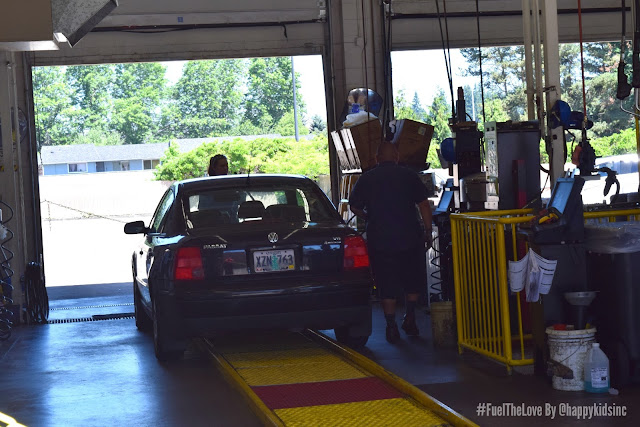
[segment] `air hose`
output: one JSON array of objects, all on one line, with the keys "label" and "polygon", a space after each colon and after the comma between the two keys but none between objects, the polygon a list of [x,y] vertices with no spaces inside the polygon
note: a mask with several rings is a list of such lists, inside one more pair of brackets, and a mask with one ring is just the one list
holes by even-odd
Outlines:
[{"label": "air hose", "polygon": [[0,204],[8,208],[10,215],[8,219],[4,218],[0,214],[0,342],[9,339],[11,335],[11,330],[13,313],[6,307],[13,304],[12,294],[13,290],[11,279],[14,273],[10,265],[10,261],[15,254],[4,245],[13,238],[14,234],[5,224],[9,222],[13,217],[13,209],[3,201],[0,201]]},{"label": "air hose", "polygon": [[[12,208],[4,202],[0,201],[1,205],[7,208],[11,216],[7,219],[0,218],[0,283],[0,339],[8,339],[7,332],[10,337],[11,319],[15,315],[5,306],[13,304],[12,293],[14,289],[11,282],[14,272],[9,263],[15,254],[5,246],[15,235],[6,225],[13,217],[14,213]],[[32,262],[27,265],[23,281],[23,289],[25,289],[25,309],[28,323],[46,323],[49,313],[49,306],[48,297],[44,283],[42,270],[39,264]]]},{"label": "air hose", "polygon": [[49,315],[49,302],[41,267],[38,263],[32,262],[27,265],[25,275],[25,305],[29,323],[41,324],[46,323]]},{"label": "air hose", "polygon": [[430,261],[431,265],[436,269],[429,274],[435,281],[429,286],[430,290],[430,294],[433,294],[433,297],[429,296],[432,302],[437,302],[443,300],[442,289],[442,281],[441,270],[439,261],[442,255],[442,251],[439,250],[440,244],[440,233],[435,237],[434,242],[437,238],[438,244],[436,245],[432,245],[432,248],[435,254],[435,255]]}]

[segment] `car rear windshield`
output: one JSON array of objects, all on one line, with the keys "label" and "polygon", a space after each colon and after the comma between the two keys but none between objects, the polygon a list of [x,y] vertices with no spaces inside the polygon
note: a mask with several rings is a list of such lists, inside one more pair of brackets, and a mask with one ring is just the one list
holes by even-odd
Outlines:
[{"label": "car rear windshield", "polygon": [[311,186],[306,187],[291,185],[252,185],[251,187],[237,188],[205,189],[189,194],[185,201],[185,209],[187,216],[187,226],[192,229],[209,227],[229,224],[287,222],[299,223],[304,222],[314,222],[319,223],[340,221],[337,213],[322,191]]}]

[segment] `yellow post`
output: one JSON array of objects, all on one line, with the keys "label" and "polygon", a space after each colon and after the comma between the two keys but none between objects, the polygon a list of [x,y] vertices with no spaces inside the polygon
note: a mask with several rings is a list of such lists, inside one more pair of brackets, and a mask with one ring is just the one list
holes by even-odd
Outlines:
[{"label": "yellow post", "polygon": [[[521,353],[521,359],[524,359],[525,356],[524,351],[523,326],[522,325],[522,313],[520,297],[521,297],[520,292],[516,292],[517,308],[518,319],[519,333],[520,345]],[[511,224],[512,231],[513,257],[514,261],[518,259],[517,249],[516,244],[517,244],[516,237],[516,224]]]},{"label": "yellow post", "polygon": [[[512,357],[511,338],[508,295],[506,254],[504,236],[504,224],[498,222],[497,229],[498,263],[499,279],[499,285],[500,307],[503,330],[503,338],[506,361],[511,361]],[[510,373],[512,368],[509,364],[507,367]]]},{"label": "yellow post", "polygon": [[495,224],[489,224],[492,233],[492,237],[489,241],[489,247],[488,252],[490,261],[489,266],[490,270],[489,281],[491,285],[490,291],[492,304],[491,311],[491,328],[494,345],[494,349],[493,352],[497,354],[501,354],[501,344],[498,340],[499,332],[499,313],[497,312],[498,294],[496,268],[497,268],[495,247],[496,233],[496,228]]},{"label": "yellow post", "polygon": [[452,217],[451,222],[452,243],[454,246],[453,252],[454,274],[454,291],[456,307],[456,314],[458,338],[458,350],[461,355],[462,351],[462,347],[459,343],[464,339],[463,328],[463,322],[462,317],[464,308],[462,308],[460,279],[461,275],[461,261],[456,248],[459,243],[458,239],[458,229],[459,221]]},{"label": "yellow post", "polygon": [[482,233],[482,246],[481,251],[483,254],[483,291],[485,303],[484,326],[485,324],[485,336],[487,340],[487,350],[492,353],[495,353],[494,343],[490,320],[491,318],[491,309],[493,302],[490,292],[491,291],[490,270],[490,254],[488,250],[488,242],[490,241],[489,228],[489,223],[485,222],[481,223]]}]

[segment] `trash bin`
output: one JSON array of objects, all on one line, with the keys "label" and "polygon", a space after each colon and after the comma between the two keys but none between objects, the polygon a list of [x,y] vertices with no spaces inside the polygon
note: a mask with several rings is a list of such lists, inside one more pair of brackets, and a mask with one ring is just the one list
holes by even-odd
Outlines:
[{"label": "trash bin", "polygon": [[604,351],[611,358],[611,381],[613,385],[621,386],[633,382],[640,382],[640,309],[640,236],[640,222],[619,222],[611,223],[585,225],[585,244],[587,251],[587,269],[589,281],[589,288],[599,292],[593,303],[594,322],[598,330],[598,338]]}]

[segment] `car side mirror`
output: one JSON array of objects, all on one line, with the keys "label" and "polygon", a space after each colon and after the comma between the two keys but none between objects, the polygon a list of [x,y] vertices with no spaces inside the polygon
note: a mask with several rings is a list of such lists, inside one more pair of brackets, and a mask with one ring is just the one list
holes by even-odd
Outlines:
[{"label": "car side mirror", "polygon": [[133,221],[135,222],[130,222],[125,224],[124,229],[125,234],[138,234],[147,233],[149,230],[145,225],[143,221]]}]

